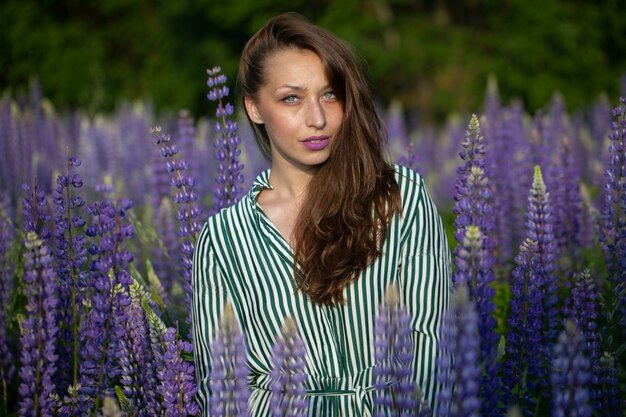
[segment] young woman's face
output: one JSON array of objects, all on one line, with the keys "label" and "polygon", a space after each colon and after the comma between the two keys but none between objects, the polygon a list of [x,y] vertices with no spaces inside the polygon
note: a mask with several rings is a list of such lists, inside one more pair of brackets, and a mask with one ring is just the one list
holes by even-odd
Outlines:
[{"label": "young woman's face", "polygon": [[266,64],[265,83],[257,94],[256,101],[246,96],[245,101],[246,109],[253,122],[264,125],[270,140],[272,159],[272,168],[287,166],[306,171],[310,171],[327,160],[332,146],[343,119],[343,107],[329,83],[319,57],[309,50],[286,49],[276,53],[269,58]]}]

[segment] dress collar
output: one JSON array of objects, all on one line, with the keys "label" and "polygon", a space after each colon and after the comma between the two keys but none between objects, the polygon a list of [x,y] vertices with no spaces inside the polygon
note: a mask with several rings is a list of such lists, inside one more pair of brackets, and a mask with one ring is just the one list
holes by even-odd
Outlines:
[{"label": "dress collar", "polygon": [[263,189],[273,189],[269,181],[271,169],[266,169],[259,174],[254,181],[251,188],[249,192],[249,197],[252,203],[256,206],[256,201],[258,196]]}]

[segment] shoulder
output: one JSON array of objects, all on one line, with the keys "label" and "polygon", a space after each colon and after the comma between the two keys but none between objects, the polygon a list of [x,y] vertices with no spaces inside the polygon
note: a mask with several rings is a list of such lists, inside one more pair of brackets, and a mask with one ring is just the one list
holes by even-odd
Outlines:
[{"label": "shoulder", "polygon": [[417,205],[418,205],[423,196],[424,188],[424,184],[423,177],[415,171],[405,166],[394,164],[393,167],[395,171],[395,177],[400,193],[402,201],[403,211],[405,214]]},{"label": "shoulder", "polygon": [[247,195],[238,202],[231,206],[224,208],[207,218],[198,237],[198,241],[205,240],[218,242],[224,239],[225,234],[229,234],[235,225],[245,223],[251,222],[253,212],[250,207],[250,201]]}]

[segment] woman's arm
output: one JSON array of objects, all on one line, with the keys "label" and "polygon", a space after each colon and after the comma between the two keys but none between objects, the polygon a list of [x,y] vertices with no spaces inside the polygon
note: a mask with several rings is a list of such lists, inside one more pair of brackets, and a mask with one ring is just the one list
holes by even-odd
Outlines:
[{"label": "woman's arm", "polygon": [[211,345],[226,302],[226,293],[211,243],[208,224],[205,224],[199,235],[196,245],[193,260],[192,289],[192,322],[195,370],[198,389],[196,400],[203,416],[208,416],[210,392],[209,380],[211,369]]},{"label": "woman's arm", "polygon": [[[444,313],[448,306],[451,288],[450,253],[447,240],[439,214],[420,177],[413,173],[416,177],[409,180],[410,184],[404,186],[402,191],[415,203],[405,208],[404,224],[408,227],[404,235],[406,245],[398,279],[401,296],[411,318],[411,325],[414,332],[415,352],[413,367],[414,380],[422,390],[425,398],[434,407],[438,385],[436,379],[436,360],[439,353],[440,327]],[[418,193],[416,199],[414,193]]]}]

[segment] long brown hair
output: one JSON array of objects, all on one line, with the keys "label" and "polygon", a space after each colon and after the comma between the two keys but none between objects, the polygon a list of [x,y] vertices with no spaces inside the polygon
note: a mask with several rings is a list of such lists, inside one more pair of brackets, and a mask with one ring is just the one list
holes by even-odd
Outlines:
[{"label": "long brown hair", "polygon": [[[250,39],[244,49],[240,62],[237,84],[241,95],[255,100],[259,89],[263,86],[266,60],[277,51],[292,48],[312,51],[320,58],[330,83],[343,106],[344,114],[342,125],[333,143],[329,158],[319,169],[308,186],[306,196],[294,227],[295,259],[294,271],[299,289],[321,304],[344,303],[343,289],[378,257],[387,234],[387,227],[393,215],[401,213],[401,199],[393,168],[384,160],[383,149],[386,139],[386,132],[375,109],[363,67],[349,45],[324,29],[310,23],[296,13],[286,13],[273,18]],[[258,144],[266,156],[270,157],[270,142],[264,125],[253,123],[248,116]]]}]

